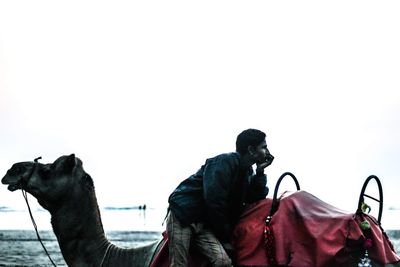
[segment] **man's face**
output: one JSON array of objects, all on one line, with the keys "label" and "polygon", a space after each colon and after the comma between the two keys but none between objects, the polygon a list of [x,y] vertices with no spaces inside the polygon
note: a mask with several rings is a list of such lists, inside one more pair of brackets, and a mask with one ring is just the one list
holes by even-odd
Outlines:
[{"label": "man's face", "polygon": [[255,147],[254,146],[253,157],[255,161],[258,164],[273,160],[273,157],[268,150],[266,141],[265,140]]}]

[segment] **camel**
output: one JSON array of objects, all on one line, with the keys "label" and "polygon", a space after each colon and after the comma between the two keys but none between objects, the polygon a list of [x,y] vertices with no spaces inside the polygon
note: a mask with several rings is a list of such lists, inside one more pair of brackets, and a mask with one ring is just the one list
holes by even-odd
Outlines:
[{"label": "camel", "polygon": [[[96,198],[93,180],[84,170],[80,159],[72,154],[67,156],[61,156],[50,164],[43,164],[36,161],[15,163],[2,179],[2,183],[7,185],[10,191],[21,189],[26,191],[36,198],[41,206],[50,212],[53,230],[58,240],[59,246],[66,263],[70,266],[84,267],[89,266],[128,266],[143,267],[154,266],[163,267],[168,265],[168,252],[165,248],[165,238],[144,246],[130,249],[120,248],[109,242],[105,235]],[[344,231],[348,234],[332,234],[326,239],[325,231],[311,231],[309,235],[301,234],[292,235],[292,237],[302,236],[302,238],[282,238],[266,248],[268,249],[283,246],[281,250],[282,262],[290,260],[285,253],[285,244],[303,247],[308,241],[312,243],[316,240],[330,240],[334,237],[341,242],[326,246],[326,250],[323,255],[330,255],[333,245],[346,252],[342,255],[332,255],[332,259],[336,257],[343,258],[349,256],[342,244],[353,243],[348,248],[355,248],[363,251],[363,234],[353,213],[343,214],[334,207],[305,192],[298,191],[290,196],[281,198],[279,208],[281,215],[274,215],[276,220],[273,227],[276,235],[281,231],[283,236],[298,229],[291,225],[293,218],[297,218],[301,225],[313,225],[316,221],[321,222],[325,220],[331,223],[324,225],[332,231],[337,229],[331,226],[332,219],[338,220],[342,223],[341,218],[350,218],[354,225],[351,237],[348,226],[338,229],[338,232]],[[265,265],[267,255],[265,251],[263,233],[268,210],[272,210],[273,202],[277,200],[276,195],[279,181],[287,174],[283,174],[279,180],[274,192],[274,200],[268,198],[249,206],[238,226],[234,233],[233,239],[239,252],[237,256],[239,265],[248,266],[254,266],[256,261],[260,260],[257,266]],[[377,259],[388,264],[375,264],[371,266],[392,266],[400,267],[400,259],[396,254],[386,235],[371,216],[364,215],[371,219],[370,224],[374,232],[374,240],[382,240],[375,244],[375,249],[371,251],[371,255],[377,254]],[[203,258],[193,257],[191,266],[209,266]],[[296,203],[301,203],[294,209],[291,204],[291,198]],[[345,219],[345,225],[349,225],[349,220]],[[314,258],[313,248],[310,254]],[[351,261],[359,261],[356,257]],[[354,265],[339,265],[341,266],[356,266]],[[299,253],[301,259],[304,255]],[[251,263],[245,264],[249,259]],[[288,220],[289,215],[292,220]]]},{"label": "camel", "polygon": [[106,238],[95,193],[93,181],[89,174],[84,171],[81,160],[73,154],[66,156],[61,156],[51,164],[44,164],[36,162],[23,162],[15,163],[2,179],[2,183],[7,185],[10,191],[22,189],[34,196],[42,207],[51,213],[51,223],[61,251],[67,265],[80,267],[91,266],[132,266],[145,267],[149,266],[153,256],[158,247],[159,241],[140,247],[127,249],[115,246]]}]

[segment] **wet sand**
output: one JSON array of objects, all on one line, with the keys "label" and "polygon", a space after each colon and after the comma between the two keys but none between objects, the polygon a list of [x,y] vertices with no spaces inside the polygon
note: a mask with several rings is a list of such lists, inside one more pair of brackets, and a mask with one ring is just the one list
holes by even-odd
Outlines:
[{"label": "wet sand", "polygon": [[[0,266],[52,266],[51,262],[45,253],[45,252],[38,240],[36,234],[33,230],[0,230]],[[107,238],[114,244],[121,247],[130,248],[140,246],[152,242],[161,238],[161,232],[127,231],[109,231],[111,232],[106,232]],[[67,266],[62,256],[55,236],[52,231],[39,231],[42,240],[53,261],[55,262],[57,266]]]}]

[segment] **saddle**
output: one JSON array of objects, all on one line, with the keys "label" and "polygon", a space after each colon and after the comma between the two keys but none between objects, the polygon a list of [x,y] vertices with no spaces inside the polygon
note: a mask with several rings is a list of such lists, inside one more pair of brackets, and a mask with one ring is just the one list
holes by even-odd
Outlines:
[{"label": "saddle", "polygon": [[[237,266],[256,266],[273,267],[282,266],[305,267],[371,266],[382,267],[400,267],[400,259],[380,223],[383,205],[382,201],[383,197],[381,183],[376,176],[368,177],[362,188],[356,213],[349,213],[324,202],[308,192],[301,190],[296,177],[290,173],[283,173],[276,184],[273,198],[267,198],[247,206],[233,232],[233,243],[236,252],[235,261]],[[168,236],[163,232],[163,239],[160,244],[159,252],[155,256],[150,267],[168,267]],[[292,192],[285,192],[278,197],[277,195],[280,183],[284,177],[292,177],[298,191]],[[379,208],[378,220],[364,211],[365,196],[379,202]],[[191,249],[189,267],[203,267],[210,266],[205,258]],[[364,193],[370,180],[376,180],[379,190],[379,200]]]}]

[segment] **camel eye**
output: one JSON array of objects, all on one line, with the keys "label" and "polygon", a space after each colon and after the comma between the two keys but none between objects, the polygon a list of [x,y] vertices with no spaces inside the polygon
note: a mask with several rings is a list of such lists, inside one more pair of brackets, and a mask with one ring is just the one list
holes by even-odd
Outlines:
[{"label": "camel eye", "polygon": [[20,166],[16,166],[12,168],[9,171],[9,175],[15,176],[19,175],[24,172],[24,168],[23,168]]}]

